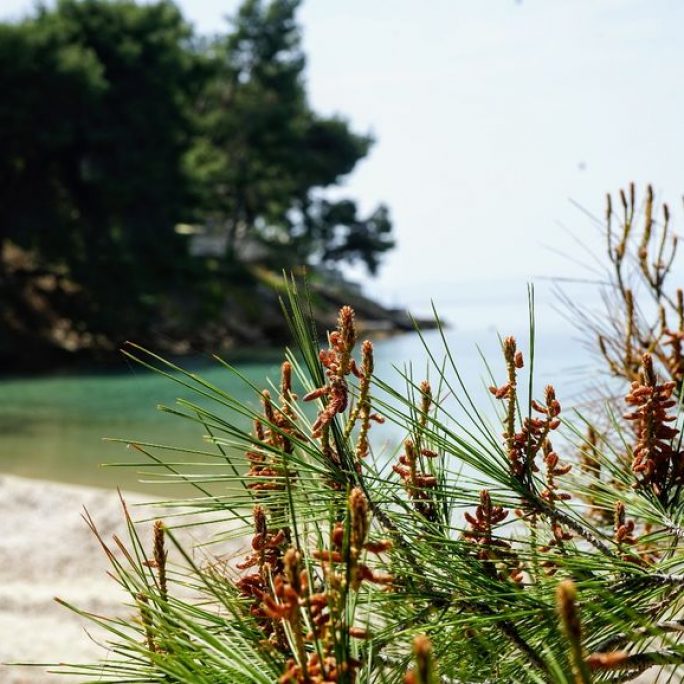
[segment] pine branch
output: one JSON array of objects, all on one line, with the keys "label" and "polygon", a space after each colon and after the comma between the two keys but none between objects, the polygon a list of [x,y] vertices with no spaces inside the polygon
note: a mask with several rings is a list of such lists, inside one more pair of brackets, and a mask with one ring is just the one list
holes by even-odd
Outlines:
[{"label": "pine branch", "polygon": [[587,541],[604,555],[610,558],[615,558],[615,555],[608,546],[599,539],[591,532],[570,516],[554,508],[543,502],[538,500],[537,505],[544,514],[553,519],[565,525]]},{"label": "pine branch", "polygon": [[[652,651],[627,655],[612,663],[609,668],[596,668],[602,671],[611,670],[625,670],[630,677],[634,677],[654,666],[673,665],[679,665],[684,664],[684,653],[681,651],[667,649],[660,651]],[[607,680],[612,682],[627,681],[629,680],[619,677],[615,679]]]},{"label": "pine branch", "polygon": [[600,643],[595,650],[600,652],[611,651],[624,646],[629,642],[642,637],[658,636],[659,634],[672,633],[684,633],[684,620],[673,620],[638,628],[631,632],[624,632],[614,635]]}]

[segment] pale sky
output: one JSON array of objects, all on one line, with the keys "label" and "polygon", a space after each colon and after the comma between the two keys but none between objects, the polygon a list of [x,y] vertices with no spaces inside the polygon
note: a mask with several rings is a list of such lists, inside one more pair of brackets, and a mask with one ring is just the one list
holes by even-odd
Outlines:
[{"label": "pale sky", "polygon": [[[579,275],[583,270],[550,250],[548,245],[587,263],[591,259],[567,233],[568,228],[595,253],[603,248],[589,220],[568,201],[570,197],[600,216],[606,194],[633,180],[642,188],[648,181],[673,206],[675,221],[680,223],[684,160],[684,3],[673,0],[320,0],[305,0],[301,10],[311,103],[319,112],[345,114],[359,131],[372,131],[378,140],[369,157],[348,179],[344,191],[370,209],[379,201],[388,202],[394,219],[398,248],[388,256],[379,279],[367,288],[394,303],[409,304],[433,297],[442,301],[476,292],[479,286],[524,300],[526,279],[541,275]],[[235,0],[183,0],[178,4],[203,33],[224,30],[223,16],[239,6]],[[24,0],[1,0],[0,17],[16,16],[32,6]]]}]

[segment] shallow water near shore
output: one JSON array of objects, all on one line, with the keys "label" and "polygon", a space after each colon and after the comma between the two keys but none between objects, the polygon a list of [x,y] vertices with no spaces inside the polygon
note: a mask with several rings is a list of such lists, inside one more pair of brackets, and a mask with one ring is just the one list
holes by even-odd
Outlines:
[{"label": "shallow water near shore", "polygon": [[[145,482],[159,477],[160,472],[142,468],[147,458],[122,444],[103,441],[104,437],[166,444],[197,449],[212,449],[203,439],[204,429],[195,423],[157,410],[158,405],[174,406],[178,397],[193,398],[191,392],[168,379],[132,363],[115,372],[97,373],[90,372],[0,380],[0,472],[70,483],[138,490],[154,495],[181,494],[179,486],[166,487]],[[536,339],[535,380],[539,394],[546,383],[553,383],[566,406],[573,403],[592,366],[591,358],[574,337],[573,331],[556,323],[551,326],[539,325]],[[478,347],[491,364],[495,374],[503,374],[497,334],[491,325],[476,325],[469,329],[453,326],[447,333],[451,349],[466,386],[486,408],[491,404],[485,388],[487,372]],[[425,377],[427,354],[418,334],[412,333],[376,341],[376,370],[379,376],[397,388],[402,388],[403,382],[396,365],[403,369],[409,366],[417,381]],[[255,405],[257,398],[253,389],[212,359],[189,358],[181,363],[240,400]],[[240,361],[238,370],[258,387],[266,386],[267,379],[277,380],[279,365],[274,361]],[[527,349],[527,315],[523,305],[514,310],[507,308],[498,318],[504,322],[498,328],[518,335],[522,348]],[[403,435],[400,427],[387,425],[374,430],[375,445],[392,447]],[[438,331],[425,332],[425,341],[436,357],[442,359],[443,348]],[[140,467],[102,467],[123,462],[139,463]],[[445,320],[459,320],[455,312]],[[493,319],[498,315],[490,308],[489,314]]]}]

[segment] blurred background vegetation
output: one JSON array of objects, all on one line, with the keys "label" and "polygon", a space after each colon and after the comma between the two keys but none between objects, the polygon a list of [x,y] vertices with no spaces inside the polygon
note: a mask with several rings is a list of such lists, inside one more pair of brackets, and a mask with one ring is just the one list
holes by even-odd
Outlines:
[{"label": "blurred background vegetation", "polygon": [[[206,37],[194,31],[174,4],[164,1],[142,5],[124,0],[61,0],[52,8],[40,7],[27,19],[0,24],[0,297],[0,361],[5,369],[59,364],[71,357],[112,357],[124,339],[134,338],[166,353],[188,353],[240,344],[280,342],[284,336],[275,293],[280,271],[309,267],[320,297],[342,289],[342,299],[352,296],[339,272],[341,263],[363,264],[371,276],[377,272],[383,254],[394,245],[388,208],[382,205],[362,216],[355,201],[330,191],[370,152],[373,137],[353,130],[343,118],[319,116],[308,103],[304,77],[306,64],[297,18],[298,0],[246,0],[232,19],[227,33]],[[371,319],[387,314],[368,302]]]}]

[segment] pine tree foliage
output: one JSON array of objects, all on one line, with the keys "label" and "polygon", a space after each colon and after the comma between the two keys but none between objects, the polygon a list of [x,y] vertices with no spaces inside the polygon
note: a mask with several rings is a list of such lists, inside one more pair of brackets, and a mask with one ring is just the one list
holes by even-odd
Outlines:
[{"label": "pine tree foliage", "polygon": [[[374,375],[372,343],[357,340],[353,311],[345,306],[322,348],[306,311],[306,294],[290,281],[285,308],[296,344],[283,361],[281,383],[265,389],[254,387],[254,405],[240,403],[223,390],[141,348],[129,345],[126,353],[197,395],[165,410],[198,423],[209,447],[196,451],[207,461],[200,476],[197,463],[185,466],[174,447],[135,444],[171,476],[184,479],[198,495],[176,504],[185,511],[212,513],[217,537],[241,537],[244,552],[227,562],[199,561],[177,542],[171,522],[156,527],[154,540],[141,539],[129,516],[130,539],[122,561],[101,538],[116,577],[130,597],[130,619],[89,618],[109,630],[113,654],[101,663],[61,669],[96,682],[232,682],[426,684],[485,682],[575,683],[631,681],[647,670],[653,681],[680,681],[684,659],[681,610],[684,570],[679,544],[684,534],[684,460],[681,441],[680,383],[662,370],[673,366],[644,337],[619,401],[608,401],[594,417],[565,408],[552,386],[538,386],[534,373],[534,319],[527,343],[503,337],[501,360],[491,359],[491,395],[471,393],[464,384],[442,330],[443,349],[425,346],[431,377],[415,379],[410,368],[400,372],[401,388]],[[391,421],[404,436],[394,453],[378,449],[372,437],[376,423]],[[184,559],[180,565],[166,566],[170,547]],[[684,335],[681,317],[667,340]],[[497,420],[490,420],[486,399],[492,400]],[[679,347],[668,346],[673,360]]]}]

